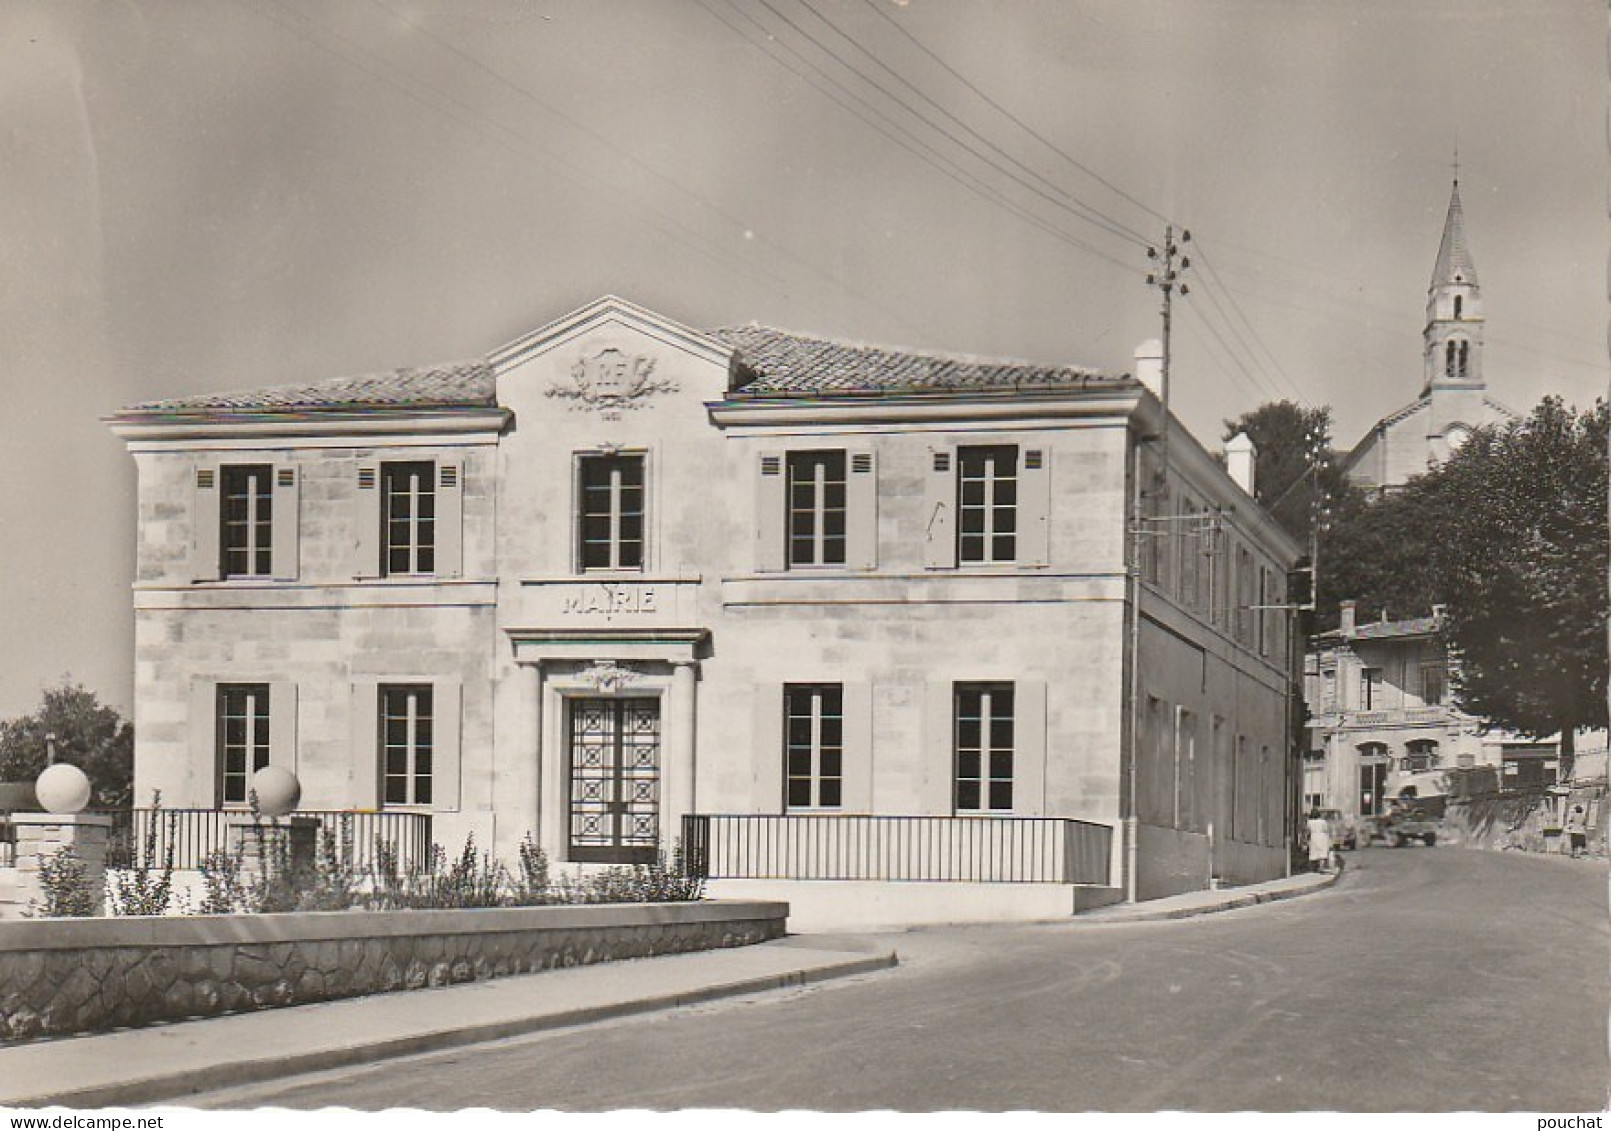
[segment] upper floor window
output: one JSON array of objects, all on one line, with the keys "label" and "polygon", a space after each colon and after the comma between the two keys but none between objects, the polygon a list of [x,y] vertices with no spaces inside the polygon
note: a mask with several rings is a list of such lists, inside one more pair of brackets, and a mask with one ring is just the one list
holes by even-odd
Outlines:
[{"label": "upper floor window", "polygon": [[1427,664],[1420,667],[1421,695],[1423,704],[1427,706],[1441,705],[1445,701],[1447,676],[1446,668],[1441,664]]},{"label": "upper floor window", "polygon": [[790,452],[787,458],[788,480],[788,563],[790,567],[821,565],[841,566],[846,563],[847,535],[846,453],[840,450]]},{"label": "upper floor window", "polygon": [[770,572],[796,569],[850,571],[874,570],[878,564],[878,493],[877,452],[869,448],[783,450],[757,452],[755,546],[756,570]]},{"label": "upper floor window", "polygon": [[432,801],[433,753],[433,697],[431,685],[382,685],[379,689],[379,732],[382,802],[386,805],[428,805]]},{"label": "upper floor window", "polygon": [[1360,702],[1360,709],[1366,711],[1382,709],[1385,705],[1383,694],[1383,672],[1381,668],[1366,667],[1361,669],[1360,678],[1361,697]]},{"label": "upper floor window", "polygon": [[382,463],[382,562],[387,576],[429,574],[435,572],[436,534],[436,464],[431,461]]},{"label": "upper floor window", "polygon": [[839,808],[843,803],[844,769],[844,697],[842,684],[789,684],[784,687],[785,721],[785,779],[786,803],[789,808]]},{"label": "upper floor window", "polygon": [[953,696],[955,809],[959,812],[1011,811],[1013,807],[1014,762],[1014,689],[1012,683],[956,683]]},{"label": "upper floor window", "polygon": [[219,544],[221,577],[256,576],[272,576],[273,489],[272,466],[265,464],[225,465],[219,469],[221,481]]},{"label": "upper floor window", "polygon": [[215,711],[216,787],[219,803],[225,805],[243,805],[249,803],[251,777],[270,763],[270,688],[268,684],[219,684],[216,689]]},{"label": "upper floor window", "polygon": [[578,563],[581,570],[641,570],[644,565],[644,515],[645,479],[644,458],[641,454],[621,455],[590,454],[579,457],[577,517]]},{"label": "upper floor window", "polygon": [[957,453],[957,556],[960,564],[1011,563],[1017,560],[1019,451],[1015,445],[961,447]]}]

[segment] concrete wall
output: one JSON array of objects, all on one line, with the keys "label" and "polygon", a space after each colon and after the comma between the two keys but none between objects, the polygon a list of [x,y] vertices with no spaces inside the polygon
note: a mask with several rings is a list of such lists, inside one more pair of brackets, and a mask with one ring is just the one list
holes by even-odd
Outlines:
[{"label": "concrete wall", "polygon": [[785,934],[786,903],[730,902],[442,911],[297,913],[281,915],[0,922],[0,1037],[11,1039],[60,1035],[500,977],[558,967],[758,943]]}]

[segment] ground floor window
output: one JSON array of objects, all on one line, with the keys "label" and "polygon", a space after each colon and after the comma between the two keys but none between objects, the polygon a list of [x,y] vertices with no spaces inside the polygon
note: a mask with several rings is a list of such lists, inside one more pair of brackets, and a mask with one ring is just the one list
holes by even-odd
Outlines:
[{"label": "ground floor window", "polygon": [[785,688],[785,773],[786,805],[791,809],[837,809],[843,804],[843,686],[839,684],[787,684]]},{"label": "ground floor window", "polygon": [[953,698],[955,788],[954,808],[959,812],[1011,811],[1013,807],[1014,747],[1014,693],[1012,683],[956,683]]},{"label": "ground floor window", "polygon": [[270,734],[269,684],[220,684],[216,692],[216,788],[220,805],[246,805],[250,799],[250,783],[252,775],[269,764]]},{"label": "ground floor window", "polygon": [[429,805],[432,800],[434,702],[431,687],[427,685],[383,685],[379,692],[379,728],[383,803],[387,805]]}]

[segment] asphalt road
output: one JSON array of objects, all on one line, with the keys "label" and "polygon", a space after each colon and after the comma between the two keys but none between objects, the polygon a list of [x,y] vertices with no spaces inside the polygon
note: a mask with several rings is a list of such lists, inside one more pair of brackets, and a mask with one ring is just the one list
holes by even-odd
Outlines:
[{"label": "asphalt road", "polygon": [[1124,925],[961,928],[894,935],[900,968],[796,991],[769,994],[196,1097],[193,1106],[235,1109],[252,1106],[590,1111],[678,1108],[1115,1111],[1598,1111],[1607,1107],[1611,986],[1606,867],[1589,862],[1418,848],[1357,851],[1338,886],[1300,899],[1189,920]]}]

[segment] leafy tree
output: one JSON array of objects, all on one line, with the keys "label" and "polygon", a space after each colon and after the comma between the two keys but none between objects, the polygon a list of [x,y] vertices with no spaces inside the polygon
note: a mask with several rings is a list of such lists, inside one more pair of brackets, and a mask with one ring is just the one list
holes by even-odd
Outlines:
[{"label": "leafy tree", "polygon": [[[1335,501],[1348,489],[1329,442],[1331,423],[1329,407],[1305,408],[1289,400],[1267,402],[1233,421],[1224,421],[1226,441],[1244,431],[1256,446],[1255,498],[1266,507],[1287,532],[1307,546],[1319,491]],[[1321,458],[1313,460],[1311,448]]]},{"label": "leafy tree", "polygon": [[1605,400],[1581,415],[1552,396],[1539,404],[1529,419],[1502,429],[1483,429],[1424,481],[1425,504],[1443,508],[1429,552],[1436,582],[1447,598],[1450,638],[1458,659],[1456,680],[1462,709],[1529,737],[1561,736],[1561,778],[1567,779],[1572,771],[1574,730],[1607,726],[1607,579],[1611,564],[1611,527],[1608,523],[1608,412]]},{"label": "leafy tree", "polygon": [[48,765],[50,747],[53,743],[56,761],[74,764],[85,772],[92,784],[92,808],[128,808],[132,799],[133,753],[133,728],[114,708],[100,704],[95,693],[64,679],[61,685],[45,690],[41,708],[29,715],[0,722],[0,780],[31,781]]}]

